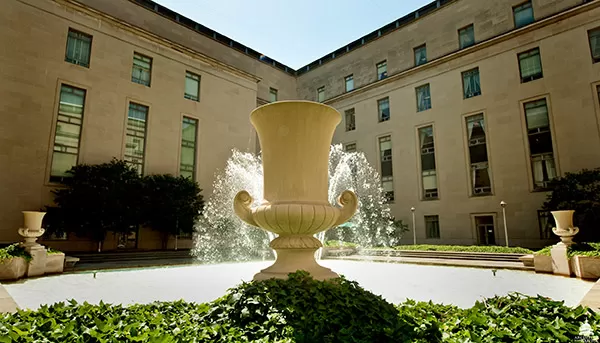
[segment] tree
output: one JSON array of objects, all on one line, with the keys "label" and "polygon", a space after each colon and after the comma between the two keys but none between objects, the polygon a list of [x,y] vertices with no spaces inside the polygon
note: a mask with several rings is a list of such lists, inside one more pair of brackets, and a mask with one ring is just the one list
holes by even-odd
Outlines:
[{"label": "tree", "polygon": [[98,243],[99,249],[108,231],[127,234],[136,229],[141,220],[140,196],[142,188],[141,179],[136,170],[127,165],[126,162],[113,159],[112,162],[94,165],[83,164],[74,166],[67,172],[72,176],[64,179],[64,188],[54,189],[55,202],[59,210],[52,214],[65,229],[80,236],[88,236]]},{"label": "tree", "polygon": [[168,175],[151,175],[143,178],[144,196],[144,223],[153,229],[163,233],[163,249],[166,248],[168,237],[172,235],[177,236],[183,234],[190,234],[194,232],[195,223],[200,217],[203,206],[203,199],[199,185],[191,179],[181,176],[177,177]]},{"label": "tree", "polygon": [[547,200],[543,205],[543,209],[548,211],[565,210],[575,210],[574,221],[575,225],[580,228],[580,232],[577,237],[577,241],[588,242],[600,242],[600,170],[589,170],[585,169],[576,173],[566,173],[564,177],[557,178],[551,183],[552,193],[548,195]]}]

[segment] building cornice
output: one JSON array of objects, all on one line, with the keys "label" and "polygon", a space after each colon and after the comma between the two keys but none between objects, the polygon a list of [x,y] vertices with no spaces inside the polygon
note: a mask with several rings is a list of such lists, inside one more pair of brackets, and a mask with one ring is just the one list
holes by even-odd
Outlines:
[{"label": "building cornice", "polygon": [[512,30],[508,32],[477,43],[470,47],[453,52],[430,61],[424,64],[401,71],[391,75],[384,79],[375,81],[360,87],[325,100],[323,103],[330,105],[369,91],[384,85],[389,84],[412,75],[432,68],[489,47],[500,43],[558,22],[596,8],[600,7],[600,0],[596,0],[591,2],[582,4],[570,9],[545,18],[524,27]]},{"label": "building cornice", "polygon": [[152,42],[162,45],[180,53],[187,55],[204,63],[218,70],[221,70],[253,82],[258,82],[262,79],[255,75],[220,61],[205,54],[150,32],[144,29],[121,20],[106,13],[97,10],[75,0],[52,0],[58,3],[67,6],[91,16],[102,19],[119,28],[144,38]]}]

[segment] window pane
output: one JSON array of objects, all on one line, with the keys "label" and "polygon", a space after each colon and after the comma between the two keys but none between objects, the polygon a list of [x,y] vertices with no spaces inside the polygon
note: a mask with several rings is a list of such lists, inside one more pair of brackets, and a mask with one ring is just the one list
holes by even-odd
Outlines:
[{"label": "window pane", "polygon": [[424,44],[423,46],[415,48],[414,52],[415,54],[415,65],[417,66],[423,64],[427,62],[427,58],[426,47]]},{"label": "window pane", "polygon": [[519,54],[519,60],[522,82],[525,82],[537,79],[542,77],[542,71],[541,60],[540,56],[539,49],[534,49],[534,50]]},{"label": "window pane", "polygon": [[461,49],[464,48],[468,47],[474,44],[475,43],[474,32],[474,27],[475,26],[471,25],[467,27],[460,30],[459,31],[459,44]]},{"label": "window pane", "polygon": [[351,131],[355,130],[356,127],[355,122],[355,112],[353,107],[352,109],[346,110],[345,113],[346,127],[346,131]]},{"label": "window pane", "polygon": [[354,88],[353,76],[352,75],[345,77],[345,88],[347,92],[353,90]]},{"label": "window pane", "polygon": [[182,138],[181,147],[180,170],[180,175],[191,178],[191,179],[195,180],[196,156],[196,145],[198,121],[184,116],[182,124]]},{"label": "window pane", "polygon": [[549,187],[549,182],[557,176],[553,153],[548,154],[532,156],[532,163],[534,186],[537,189],[545,189]]},{"label": "window pane", "polygon": [[51,176],[56,177],[67,177],[69,176],[66,172],[76,165],[78,156],[75,154],[71,154],[58,152],[54,152],[53,155],[51,170]]},{"label": "window pane", "polygon": [[436,214],[435,216],[425,216],[426,232],[426,237],[429,238],[438,238],[440,237],[439,226],[439,218]]},{"label": "window pane", "polygon": [[463,73],[463,82],[464,98],[470,98],[481,94],[480,81],[479,72],[478,68],[471,70]]},{"label": "window pane", "polygon": [[272,88],[270,88],[270,102],[276,102],[278,99],[278,91],[276,89]]},{"label": "window pane", "polygon": [[187,74],[186,72],[185,87],[185,92],[184,97],[193,100],[198,101],[199,99],[199,87],[200,79],[198,75],[192,74],[188,72]]},{"label": "window pane", "polygon": [[417,102],[417,111],[423,111],[431,108],[431,101],[429,84],[427,84],[416,88]]},{"label": "window pane", "polygon": [[518,6],[513,9],[514,14],[515,26],[518,28],[534,22],[533,9],[530,1],[525,4]]},{"label": "window pane", "polygon": [[385,98],[378,101],[379,122],[386,121],[390,119],[389,98]]},{"label": "window pane", "polygon": [[354,143],[350,143],[345,146],[345,151],[348,152],[355,152],[356,150],[356,144]]},{"label": "window pane", "polygon": [[491,193],[491,183],[489,173],[488,162],[484,162],[479,164],[472,164],[472,175],[473,195],[482,195]]},{"label": "window pane", "polygon": [[134,103],[130,103],[128,115],[126,136],[125,159],[131,165],[137,169],[139,173],[143,173],[143,167],[145,156],[145,149],[146,131],[148,107]]},{"label": "window pane", "polygon": [[317,90],[317,99],[319,102],[323,102],[325,99],[325,91],[324,87],[322,87]]},{"label": "window pane", "polygon": [[541,101],[530,102],[525,104],[526,119],[528,131],[533,129],[549,127],[549,121],[547,109],[546,100],[539,100]]},{"label": "window pane", "polygon": [[69,30],[67,40],[67,44],[65,60],[71,63],[87,67],[89,67],[91,48],[92,36],[87,35],[73,30]]},{"label": "window pane", "polygon": [[590,42],[590,46],[592,55],[594,62],[596,62],[600,61],[600,29],[594,29],[588,33]]},{"label": "window pane", "polygon": [[378,64],[377,65],[377,70],[378,80],[380,80],[386,77],[387,77],[387,62],[385,61]]},{"label": "window pane", "polygon": [[152,62],[151,58],[135,53],[134,54],[132,72],[132,82],[138,83],[146,86],[150,86],[151,72],[151,62]]}]

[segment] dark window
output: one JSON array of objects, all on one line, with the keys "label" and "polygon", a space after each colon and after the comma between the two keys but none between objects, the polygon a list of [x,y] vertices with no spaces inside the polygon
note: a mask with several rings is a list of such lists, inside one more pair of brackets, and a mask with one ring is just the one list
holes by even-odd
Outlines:
[{"label": "dark window", "polygon": [[436,239],[440,238],[439,217],[438,215],[430,215],[424,217],[425,219],[426,233],[426,238],[432,239]]},{"label": "dark window", "polygon": [[386,98],[379,100],[378,101],[378,116],[379,122],[387,121],[391,118],[390,117],[389,98],[387,96]]},{"label": "dark window", "polygon": [[200,83],[200,76],[190,72],[186,72],[185,85],[185,90],[184,97],[190,100],[199,101]]},{"label": "dark window", "polygon": [[521,82],[523,83],[531,81],[542,78],[543,75],[540,52],[539,47],[522,53],[518,55],[520,71],[521,78]]},{"label": "dark window", "polygon": [[346,131],[352,131],[356,129],[355,118],[355,112],[354,108],[352,108],[345,111],[345,123]]},{"label": "dark window", "polygon": [[130,102],[127,120],[126,137],[126,142],[124,158],[126,162],[137,170],[140,175],[143,174],[145,157],[145,152],[146,132],[148,116],[148,107],[146,106]]},{"label": "dark window", "polygon": [[466,118],[467,136],[469,151],[469,158],[471,177],[472,195],[478,196],[491,194],[491,182],[489,172],[489,165],[487,151],[486,131],[483,114],[477,114]]},{"label": "dark window", "polygon": [[591,52],[592,58],[594,63],[600,62],[600,28],[598,28],[588,31],[588,34]]},{"label": "dark window", "polygon": [[478,67],[473,69],[462,73],[463,85],[463,93],[465,99],[481,95],[480,76]]},{"label": "dark window", "polygon": [[489,215],[485,216],[475,216],[475,223],[478,236],[478,244],[483,245],[495,245],[496,243],[495,238],[494,217]]},{"label": "dark window", "polygon": [[381,80],[387,77],[387,63],[386,61],[382,61],[376,65],[377,73],[378,80]]},{"label": "dark window", "polygon": [[424,43],[423,45],[418,47],[414,48],[414,54],[415,66],[418,66],[427,62],[427,55],[426,46]]},{"label": "dark window", "polygon": [[418,129],[420,144],[421,170],[422,176],[423,198],[428,199],[438,199],[438,192],[435,157],[435,148],[433,132],[433,126],[429,126]]},{"label": "dark window", "polygon": [[468,26],[459,30],[458,32],[459,38],[459,45],[460,49],[462,49],[466,48],[475,44],[474,27],[473,23],[472,24]]},{"label": "dark window", "polygon": [[198,120],[186,117],[183,117],[182,126],[181,155],[180,153],[180,175],[187,177],[195,181],[196,169],[196,145],[198,124]]},{"label": "dark window", "polygon": [[552,139],[546,99],[541,99],[524,104],[529,145],[534,187],[537,190],[544,190],[548,188],[551,180],[555,178],[557,174],[553,153]]},{"label": "dark window", "polygon": [[90,63],[92,36],[86,34],[72,29],[69,29],[68,33],[66,50],[65,61],[85,67],[89,67]]},{"label": "dark window", "polygon": [[393,173],[392,158],[392,145],[390,136],[379,137],[380,160],[381,166],[381,178],[382,186],[386,199],[390,202],[394,201]]},{"label": "dark window", "polygon": [[419,112],[427,110],[431,108],[432,106],[431,101],[430,86],[431,85],[427,84],[416,88],[417,106],[417,112]]},{"label": "dark window", "polygon": [[144,85],[149,87],[151,80],[152,58],[142,55],[138,53],[134,53],[133,61],[132,74],[132,82]]},{"label": "dark window", "polygon": [[534,22],[533,8],[530,0],[526,2],[513,8],[513,12],[515,25],[516,28],[522,27]]}]

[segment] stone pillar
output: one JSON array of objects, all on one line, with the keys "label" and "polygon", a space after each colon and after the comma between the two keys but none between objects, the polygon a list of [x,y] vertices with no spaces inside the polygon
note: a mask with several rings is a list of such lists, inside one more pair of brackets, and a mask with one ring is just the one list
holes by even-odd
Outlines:
[{"label": "stone pillar", "polygon": [[570,276],[571,274],[571,270],[568,257],[567,252],[568,245],[561,242],[555,245],[551,248],[552,266],[553,273],[561,275]]},{"label": "stone pillar", "polygon": [[551,248],[552,265],[553,273],[561,275],[570,276],[572,273],[571,267],[567,253],[567,250],[570,245],[574,244],[573,237],[578,233],[579,229],[573,226],[573,218],[574,210],[565,210],[563,211],[551,211],[552,214],[555,219],[556,227],[552,228],[554,233],[561,238],[561,242],[558,243]]}]

